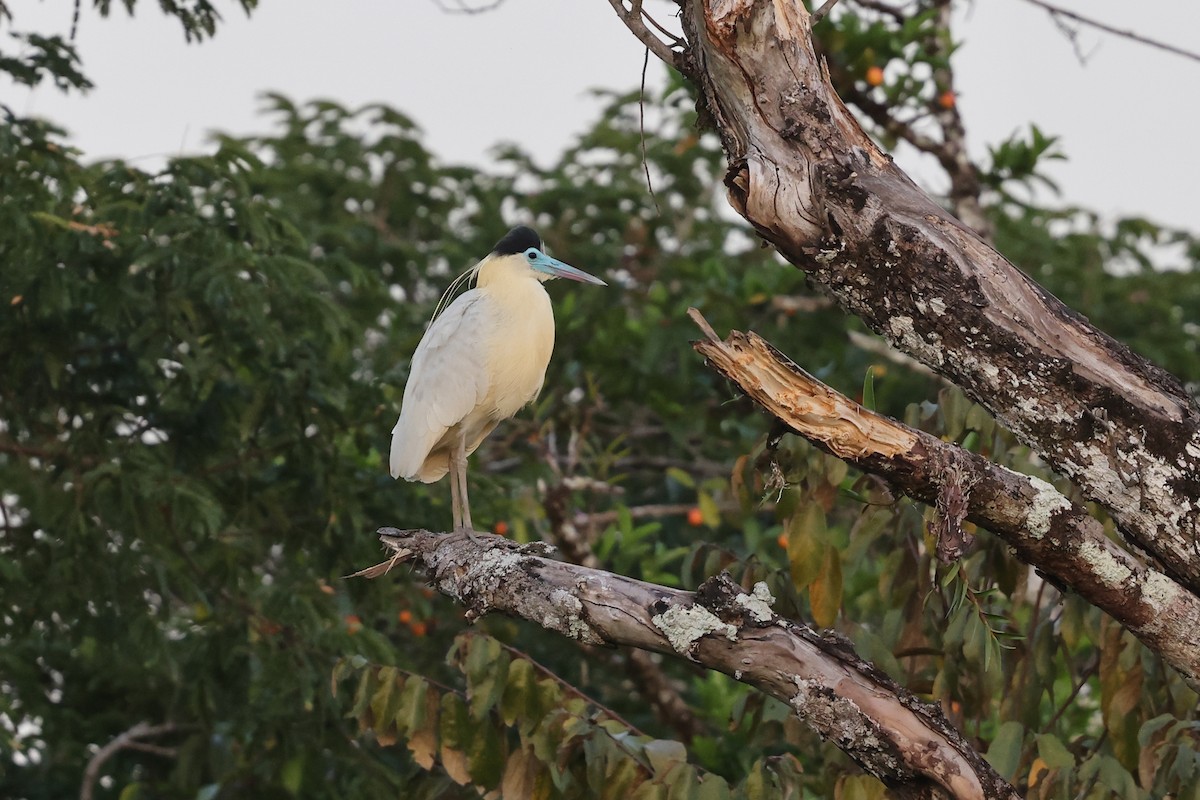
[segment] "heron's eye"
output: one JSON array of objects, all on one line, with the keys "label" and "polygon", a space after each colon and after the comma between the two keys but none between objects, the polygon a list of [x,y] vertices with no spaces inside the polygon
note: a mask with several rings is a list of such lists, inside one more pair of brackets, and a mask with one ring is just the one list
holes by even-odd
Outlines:
[{"label": "heron's eye", "polygon": [[527,256],[530,261],[535,261],[537,255],[536,251],[531,249],[531,250],[527,251]]}]

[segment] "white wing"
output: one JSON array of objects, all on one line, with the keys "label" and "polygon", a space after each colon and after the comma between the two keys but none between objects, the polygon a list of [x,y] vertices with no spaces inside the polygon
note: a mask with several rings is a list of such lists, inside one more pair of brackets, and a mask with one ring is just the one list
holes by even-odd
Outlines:
[{"label": "white wing", "polygon": [[450,428],[459,423],[485,399],[489,379],[482,339],[488,322],[484,297],[478,288],[460,295],[429,327],[414,353],[399,418],[392,432],[390,471],[393,478],[420,479],[426,482],[439,479],[445,472],[444,468],[422,475],[422,465]]}]

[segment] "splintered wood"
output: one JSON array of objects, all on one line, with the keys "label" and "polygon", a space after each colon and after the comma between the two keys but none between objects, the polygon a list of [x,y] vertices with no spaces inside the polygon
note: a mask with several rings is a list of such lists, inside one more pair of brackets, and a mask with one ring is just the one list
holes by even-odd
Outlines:
[{"label": "splintered wood", "polygon": [[695,349],[718,370],[764,408],[805,438],[823,443],[837,456],[849,459],[858,459],[872,454],[890,458],[910,452],[918,441],[916,433],[867,409],[830,389],[791,361],[756,334],[732,331],[726,340],[721,341],[696,309],[689,309],[689,315],[701,328],[707,338],[694,344]]}]

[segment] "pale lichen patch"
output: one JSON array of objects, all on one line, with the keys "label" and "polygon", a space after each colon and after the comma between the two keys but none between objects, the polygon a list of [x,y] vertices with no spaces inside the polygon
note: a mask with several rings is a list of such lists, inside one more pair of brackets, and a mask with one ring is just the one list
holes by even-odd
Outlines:
[{"label": "pale lichen patch", "polygon": [[1185,445],[1185,452],[1194,458],[1200,458],[1200,435],[1197,435]]},{"label": "pale lichen patch", "polygon": [[753,619],[759,622],[765,622],[771,620],[774,616],[772,609],[775,599],[771,594],[765,582],[759,581],[753,587],[752,594],[740,593],[735,597],[735,602],[745,608],[750,614]]},{"label": "pale lichen patch", "polygon": [[711,633],[721,633],[732,641],[736,639],[737,629],[734,625],[723,622],[708,610],[700,606],[672,606],[662,613],[652,617],[652,621],[668,640],[675,651],[687,657],[694,642]]},{"label": "pale lichen patch", "polygon": [[1071,503],[1048,482],[1032,476],[1026,476],[1035,493],[1031,501],[1026,519],[1026,525],[1031,535],[1036,539],[1041,539],[1049,532],[1053,515],[1057,512],[1071,508]]},{"label": "pale lichen patch", "polygon": [[559,631],[574,639],[590,643],[598,643],[602,641],[583,618],[583,604],[577,597],[563,589],[556,589],[549,595],[550,612],[543,617],[542,624],[546,628]]},{"label": "pale lichen patch", "polygon": [[1144,600],[1160,613],[1176,601],[1181,590],[1177,583],[1163,573],[1156,571],[1150,571],[1147,575],[1142,588],[1142,595]]},{"label": "pale lichen patch", "polygon": [[465,595],[474,594],[489,596],[495,592],[522,560],[524,556],[516,552],[505,550],[488,550],[472,561],[462,564],[446,556],[453,556],[454,551],[442,547],[429,558],[429,565],[434,573],[442,576],[438,583],[443,592],[461,601],[466,599]]},{"label": "pale lichen patch", "polygon": [[792,697],[790,704],[801,719],[807,722],[824,738],[831,740],[842,747],[851,746],[855,749],[878,750],[882,748],[876,723],[851,699],[837,695],[818,682],[796,677],[797,694]]},{"label": "pale lichen patch", "polygon": [[941,339],[935,334],[931,335],[931,339],[936,338],[937,341],[926,342],[915,330],[912,317],[905,315],[898,315],[890,319],[888,323],[888,332],[899,348],[913,355],[923,362],[944,365],[945,357],[942,349],[937,344]]},{"label": "pale lichen patch", "polygon": [[1128,567],[1117,559],[1112,552],[1094,540],[1086,539],[1080,544],[1079,553],[1084,561],[1091,566],[1094,573],[1108,586],[1119,586],[1131,577],[1133,573]]}]

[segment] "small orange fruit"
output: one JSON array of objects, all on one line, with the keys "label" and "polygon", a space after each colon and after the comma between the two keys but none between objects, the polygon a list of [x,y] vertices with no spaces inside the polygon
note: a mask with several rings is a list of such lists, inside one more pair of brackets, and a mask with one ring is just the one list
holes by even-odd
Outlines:
[{"label": "small orange fruit", "polygon": [[424,637],[427,633],[427,625],[423,622],[415,622],[410,625],[410,628],[413,634],[418,637]]},{"label": "small orange fruit", "polygon": [[413,617],[412,612],[406,609],[398,612],[398,619],[400,623],[406,624],[410,623]]},{"label": "small orange fruit", "polygon": [[704,521],[702,513],[698,507],[691,507],[687,513],[687,520],[688,524],[694,527],[698,527],[702,525]]},{"label": "small orange fruit", "polygon": [[940,94],[937,100],[938,105],[943,109],[948,110],[954,108],[956,104],[956,97],[954,92],[947,90]]},{"label": "small orange fruit", "polygon": [[509,530],[509,526],[506,521],[502,520],[495,523],[493,530],[494,533],[499,536],[507,536]]},{"label": "small orange fruit", "polygon": [[347,631],[350,635],[354,635],[362,629],[362,622],[360,616],[351,614],[352,615],[346,615],[344,619],[346,625]]},{"label": "small orange fruit", "polygon": [[873,65],[867,69],[865,76],[865,80],[868,85],[872,87],[877,87],[883,84],[884,78],[884,73],[881,67]]},{"label": "small orange fruit", "polygon": [[785,533],[781,533],[777,538],[777,544],[782,548],[786,549],[788,545],[788,535]]}]

